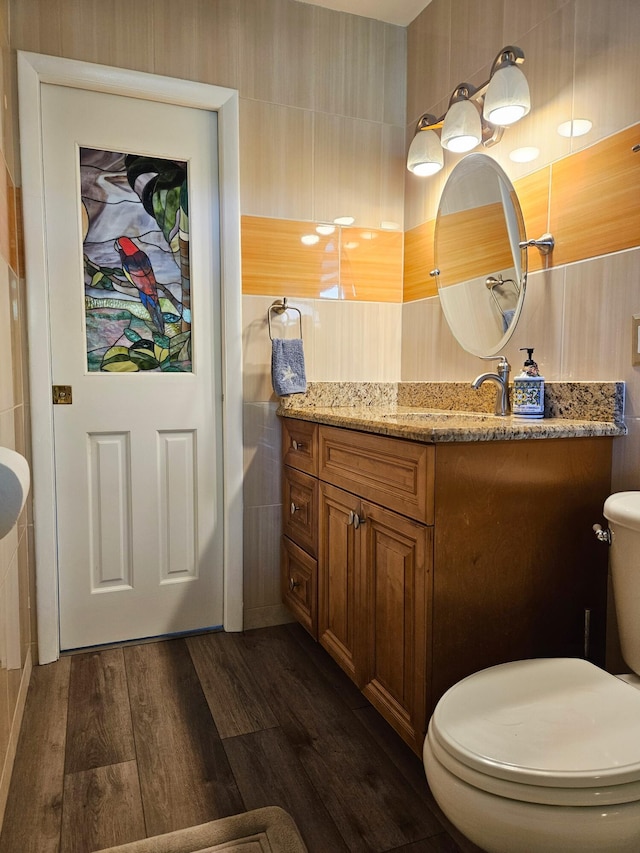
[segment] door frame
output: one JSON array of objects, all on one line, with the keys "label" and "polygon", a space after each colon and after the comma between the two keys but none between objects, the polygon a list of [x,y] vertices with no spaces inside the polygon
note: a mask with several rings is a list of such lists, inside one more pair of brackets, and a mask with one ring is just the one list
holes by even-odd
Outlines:
[{"label": "door frame", "polygon": [[239,182],[239,98],[236,90],[206,84],[18,50],[19,115],[28,322],[30,395],[32,434],[33,503],[39,663],[54,662],[60,655],[55,470],[51,392],[52,374],[44,199],[43,150],[40,94],[42,83],[64,86],[213,111],[218,113],[218,144],[219,162],[222,361],[222,411],[223,543],[224,630],[241,631],[243,626],[242,480],[243,476],[242,427],[240,199]]}]

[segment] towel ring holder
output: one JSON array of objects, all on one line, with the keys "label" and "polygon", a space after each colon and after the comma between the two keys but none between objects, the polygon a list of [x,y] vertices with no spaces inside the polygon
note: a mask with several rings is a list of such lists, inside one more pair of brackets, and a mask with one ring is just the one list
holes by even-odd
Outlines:
[{"label": "towel ring holder", "polygon": [[271,304],[268,310],[268,327],[270,340],[273,341],[272,328],[271,323],[273,314],[281,315],[289,310],[295,311],[298,315],[300,335],[299,336],[302,340],[302,316],[301,311],[297,307],[288,305],[286,296],[283,300],[277,300]]},{"label": "towel ring holder", "polygon": [[494,302],[503,318],[505,318],[505,313],[498,300],[494,288],[508,284],[512,284],[518,297],[520,293],[520,288],[514,279],[503,279],[502,274],[498,274],[498,277],[490,276],[486,279],[485,284],[487,288],[490,292]]}]

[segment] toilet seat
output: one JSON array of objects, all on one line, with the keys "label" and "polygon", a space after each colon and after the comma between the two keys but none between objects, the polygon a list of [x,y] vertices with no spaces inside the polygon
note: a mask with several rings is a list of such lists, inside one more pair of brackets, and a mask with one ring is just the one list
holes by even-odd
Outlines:
[{"label": "toilet seat", "polygon": [[585,660],[560,658],[528,660],[499,665],[472,675],[452,687],[440,700],[431,720],[425,749],[459,779],[485,791],[525,802],[578,806],[640,802],[640,692]]}]

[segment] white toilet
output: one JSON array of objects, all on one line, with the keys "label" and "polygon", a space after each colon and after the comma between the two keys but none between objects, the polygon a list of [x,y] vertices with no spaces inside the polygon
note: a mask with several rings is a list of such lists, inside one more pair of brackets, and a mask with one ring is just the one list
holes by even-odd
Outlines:
[{"label": "white toilet", "polygon": [[[528,659],[500,665],[473,674],[452,687],[440,700],[429,724],[423,755],[426,774],[433,795],[447,817],[463,834],[488,853],[638,853],[640,849],[640,689],[637,675],[615,677],[583,659]],[[603,513],[610,523],[611,543],[610,557],[622,651],[627,665],[640,674],[640,492],[621,492],[606,499]]]}]

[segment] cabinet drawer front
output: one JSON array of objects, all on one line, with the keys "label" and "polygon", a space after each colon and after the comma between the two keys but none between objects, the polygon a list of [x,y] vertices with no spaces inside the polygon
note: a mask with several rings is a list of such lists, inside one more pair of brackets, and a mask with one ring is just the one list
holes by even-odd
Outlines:
[{"label": "cabinet drawer front", "polygon": [[318,481],[314,478],[297,470],[285,467],[283,478],[283,533],[315,557],[316,556],[318,519],[317,509],[318,491]]},{"label": "cabinet drawer front", "polygon": [[283,601],[288,607],[296,618],[317,641],[317,566],[316,561],[284,535],[282,541],[282,595]]},{"label": "cabinet drawer front", "polygon": [[284,464],[314,476],[318,474],[318,424],[291,418],[282,418],[282,452]]},{"label": "cabinet drawer front", "polygon": [[319,475],[321,479],[409,517],[428,524],[433,524],[433,476],[435,452],[434,446],[344,429],[321,426],[319,432]]}]

